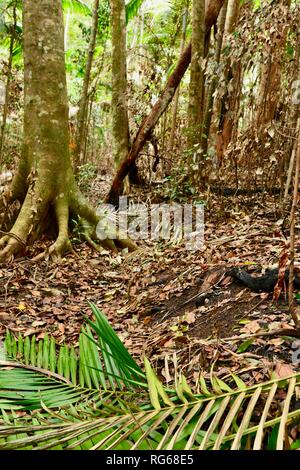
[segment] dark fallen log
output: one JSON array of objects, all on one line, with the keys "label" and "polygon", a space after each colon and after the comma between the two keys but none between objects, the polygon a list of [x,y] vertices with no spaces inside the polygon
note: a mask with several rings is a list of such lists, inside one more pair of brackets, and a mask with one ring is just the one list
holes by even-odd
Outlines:
[{"label": "dark fallen log", "polygon": [[[238,268],[232,268],[226,273],[239,282],[256,292],[273,292],[278,280],[278,269],[271,269],[267,271],[264,275],[258,276],[253,276],[248,273],[245,269],[237,267]],[[295,272],[294,281],[294,285],[295,289],[300,290],[300,274]],[[286,270],[285,275],[285,282],[288,287],[289,280],[289,272],[290,271]]]}]

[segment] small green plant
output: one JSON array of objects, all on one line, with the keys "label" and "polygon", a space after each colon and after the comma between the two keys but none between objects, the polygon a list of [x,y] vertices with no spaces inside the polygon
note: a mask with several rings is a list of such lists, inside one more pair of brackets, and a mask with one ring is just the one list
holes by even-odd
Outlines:
[{"label": "small green plant", "polygon": [[87,190],[90,182],[92,179],[96,177],[97,173],[97,169],[95,165],[90,163],[88,163],[79,167],[77,176],[77,180],[79,185],[82,190]]},{"label": "small green plant", "polygon": [[164,189],[164,197],[173,201],[180,202],[184,202],[188,199],[196,195],[197,194],[197,190],[194,186],[189,176],[183,168],[180,172],[179,168],[178,172],[174,173],[165,179],[167,183]]}]

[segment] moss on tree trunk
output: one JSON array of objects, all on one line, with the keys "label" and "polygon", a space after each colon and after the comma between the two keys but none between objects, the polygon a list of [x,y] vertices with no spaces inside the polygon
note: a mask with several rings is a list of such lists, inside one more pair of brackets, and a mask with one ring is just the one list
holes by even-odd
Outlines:
[{"label": "moss on tree trunk", "polygon": [[[100,219],[77,188],[70,159],[68,121],[68,105],[64,53],[64,36],[61,0],[23,0],[24,51],[24,136],[22,156],[10,191],[3,206],[8,207],[16,200],[21,201],[21,207],[16,219],[10,228],[10,232],[4,235],[0,241],[0,261],[11,260],[15,255],[26,250],[27,246],[40,236],[48,225],[57,226],[57,237],[49,251],[50,255],[59,257],[71,248],[69,237],[69,218],[78,219],[82,229],[83,236],[95,248],[96,227]],[[134,248],[134,244],[128,240],[124,239],[117,242],[120,247]],[[8,210],[2,211],[1,227],[7,227]],[[115,250],[116,244],[111,240],[104,240],[103,244]]]}]

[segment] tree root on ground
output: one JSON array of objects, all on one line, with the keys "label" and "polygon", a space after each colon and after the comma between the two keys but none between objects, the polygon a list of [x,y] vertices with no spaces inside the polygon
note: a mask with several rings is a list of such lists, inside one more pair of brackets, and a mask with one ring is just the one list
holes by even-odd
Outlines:
[{"label": "tree root on ground", "polygon": [[[101,252],[104,248],[113,252],[125,249],[129,251],[135,251],[137,247],[134,242],[125,236],[119,234],[115,239],[107,237],[100,231],[100,235],[97,235],[97,226],[101,219],[78,190],[70,197],[62,193],[52,202],[50,198],[44,195],[39,195],[37,191],[28,190],[27,194],[20,211],[13,226],[9,232],[0,231],[0,235],[4,235],[0,239],[0,262],[11,262],[17,256],[24,255],[28,246],[36,240],[37,240],[44,230],[50,217],[52,226],[56,225],[58,234],[54,243],[46,250],[42,253],[36,256],[33,261],[49,258],[59,261],[64,254],[73,250],[69,235],[69,225],[70,219],[77,220],[77,226],[79,229],[79,234],[94,250]],[[50,215],[49,208],[53,209],[53,214]]]}]

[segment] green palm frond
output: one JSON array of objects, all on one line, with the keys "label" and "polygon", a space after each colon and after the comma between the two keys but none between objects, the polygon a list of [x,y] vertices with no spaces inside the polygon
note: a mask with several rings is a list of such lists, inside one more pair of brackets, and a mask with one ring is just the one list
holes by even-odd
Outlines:
[{"label": "green palm frond", "polygon": [[[63,8],[67,9],[71,9],[74,13],[78,13],[86,15],[88,15],[92,14],[91,8],[89,6],[85,1],[81,0],[62,0],[62,2]],[[0,2],[0,8],[4,9],[3,10],[3,11],[7,11],[14,6],[15,3],[19,11],[23,8],[23,0],[18,0],[16,3],[15,0],[14,0],[10,2],[8,2],[2,6]]]},{"label": "green palm frond", "polygon": [[[92,12],[91,8],[82,0],[62,0],[63,9],[70,10],[74,13],[91,16]],[[16,29],[15,40],[15,45],[14,49],[13,54],[14,63],[18,63],[21,61],[23,54],[23,43],[22,39],[23,29],[21,24],[18,24]],[[8,48],[10,39],[8,35],[11,25],[10,23],[5,23],[4,16],[0,16],[0,42],[2,46]],[[19,1],[21,2],[17,2],[17,9],[20,11],[23,7],[23,2]],[[13,7],[14,2],[11,2],[6,5],[6,11]]]},{"label": "green palm frond", "polygon": [[[93,355],[95,359],[97,355],[97,348],[101,351],[103,359],[103,367],[96,361],[94,364],[99,371],[105,370],[112,389],[133,386],[147,386],[146,378],[145,374],[134,360],[116,334],[104,315],[98,309],[94,304],[89,304],[94,314],[96,320],[95,324],[86,317],[86,322],[90,325],[92,329],[96,334],[98,339],[98,343],[95,342],[91,334],[91,330],[87,327],[84,333],[90,342],[94,345]],[[86,363],[91,364],[91,362]]]},{"label": "green palm frond", "polygon": [[126,5],[126,21],[127,23],[134,18],[137,14],[144,1],[145,0],[130,0]]},{"label": "green palm frond", "polygon": [[[294,437],[300,418],[300,411],[297,407],[300,383],[300,373],[284,379],[277,379],[247,388],[241,379],[232,374],[235,390],[211,372],[209,385],[201,376],[198,384],[199,394],[193,394],[184,376],[176,371],[174,390],[164,387],[146,358],[144,362],[145,374],[127,351],[103,315],[95,305],[91,305],[95,318],[95,322],[88,320],[79,340],[79,351],[62,345],[57,353],[53,339],[46,337],[37,343],[35,339],[15,339],[8,333],[5,343],[10,358],[2,357],[0,364],[0,449],[108,449],[117,450],[136,449],[140,450],[249,449],[287,448],[289,442],[291,448],[300,448],[299,436]],[[289,429],[293,429],[293,440],[288,435]]]},{"label": "green palm frond", "polygon": [[[77,354],[74,347],[69,347],[65,345],[60,346],[58,351],[53,337],[46,336],[37,343],[36,337],[29,338],[28,335],[24,340],[20,335],[17,340],[8,330],[4,344],[4,350],[0,351],[0,361],[6,368],[11,360],[15,361],[13,367],[17,366],[17,361],[25,366],[24,370],[36,371],[60,379],[72,385],[94,390],[102,389],[107,390],[127,390],[140,387],[147,388],[147,382],[145,374],[133,359],[112,328],[103,314],[99,311],[95,305],[90,304],[95,317],[95,323],[86,318],[87,325],[83,328],[79,338],[79,349]],[[10,369],[5,374],[13,374],[14,369]],[[93,337],[92,329],[96,335],[97,340]]]},{"label": "green palm frond", "polygon": [[[146,404],[129,406],[124,396],[119,396],[119,405],[113,404],[106,408],[106,402],[102,402],[102,407],[95,412],[92,407],[81,412],[69,409],[58,414],[47,412],[35,418],[35,425],[21,418],[9,424],[3,423],[0,429],[0,449],[19,449],[30,446],[41,449],[53,449],[58,447],[64,449],[82,448],[116,450],[124,449],[139,450],[147,449],[154,450],[234,449],[245,448],[259,449],[265,448],[268,437],[276,429],[276,449],[282,449],[285,444],[285,431],[288,425],[292,425],[300,415],[299,410],[289,411],[289,406],[299,384],[298,378],[292,377],[286,381],[288,388],[287,400],[282,412],[272,419],[268,418],[275,393],[279,385],[279,381],[253,387],[249,390],[231,392],[220,396],[198,397],[187,403],[177,403],[158,409],[154,409]],[[261,410],[261,416],[254,413],[254,409]],[[6,439],[13,434],[14,439]],[[5,440],[1,444],[1,438],[5,436]]]},{"label": "green palm frond", "polygon": [[91,15],[92,13],[91,9],[87,3],[82,0],[62,0],[62,4],[64,9],[70,9],[72,12],[81,14],[86,15]]}]

